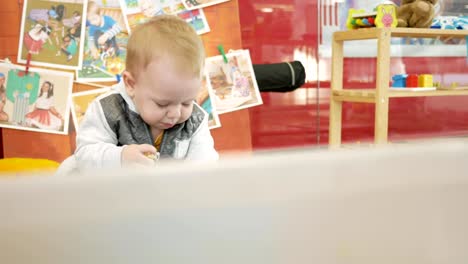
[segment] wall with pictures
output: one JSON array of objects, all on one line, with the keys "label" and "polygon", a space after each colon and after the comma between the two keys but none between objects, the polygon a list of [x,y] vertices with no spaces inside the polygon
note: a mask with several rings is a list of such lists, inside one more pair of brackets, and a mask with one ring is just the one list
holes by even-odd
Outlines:
[{"label": "wall with pictures", "polygon": [[[328,144],[329,98],[331,71],[331,48],[330,41],[332,32],[343,28],[343,21],[348,7],[371,8],[380,1],[367,0],[281,0],[268,2],[260,0],[240,0],[240,15],[243,46],[251,51],[253,64],[298,60],[304,64],[307,74],[307,83],[301,88],[289,93],[262,93],[263,103],[261,107],[250,109],[253,149],[263,149],[297,146],[314,146]],[[390,101],[389,134],[389,141],[404,141],[409,139],[448,136],[463,136],[468,134],[468,96],[450,97],[395,98]],[[394,50],[391,65],[392,74],[403,73],[413,74],[432,73],[436,80],[449,84],[453,82],[468,85],[468,65],[465,40],[446,39],[432,40],[404,39],[393,43]],[[364,43],[345,47],[345,53],[349,58],[345,59],[344,77],[344,86],[356,88],[375,87],[375,45]],[[374,124],[374,105],[345,103],[343,107],[343,123],[342,134],[343,140],[349,143],[372,141]],[[441,0],[437,10],[442,16],[468,16],[466,0]]]},{"label": "wall with pictures", "polygon": [[[61,162],[75,150],[75,138],[76,134],[75,127],[70,116],[68,135],[62,135],[50,133],[35,132],[1,127],[0,154],[2,158],[20,157],[49,159]],[[234,0],[227,1],[210,1],[212,5],[202,8],[210,27],[210,32],[202,35],[208,57],[220,55],[217,46],[222,44],[226,50],[236,50],[242,48],[238,8],[238,2]],[[215,148],[221,153],[244,151],[251,151],[252,147],[250,131],[250,117],[247,109],[243,109],[231,112],[218,116],[221,127],[211,130],[215,143]],[[0,16],[10,23],[0,23],[0,59],[9,58],[13,63],[17,63],[18,46],[20,35],[21,16],[23,8],[23,0],[4,0],[0,12]],[[73,93],[91,91],[97,87],[81,84],[73,83]],[[191,19],[197,19],[191,22],[199,22],[197,13],[189,13]],[[100,84],[109,85],[116,82],[108,82]],[[71,70],[66,72],[75,73]],[[47,68],[39,66],[36,68]],[[188,14],[183,13],[182,17]]]}]

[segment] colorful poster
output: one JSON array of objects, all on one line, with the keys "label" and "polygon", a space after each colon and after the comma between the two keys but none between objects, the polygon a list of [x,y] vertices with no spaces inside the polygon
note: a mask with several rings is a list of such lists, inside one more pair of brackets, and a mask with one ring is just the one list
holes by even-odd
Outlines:
[{"label": "colorful poster", "polygon": [[190,24],[196,31],[200,35],[209,32],[210,28],[207,21],[204,13],[202,9],[188,10],[183,5],[181,0],[121,0],[125,16],[125,20],[131,32],[137,25],[147,22],[152,17],[163,14],[170,14],[179,16]]},{"label": "colorful poster", "polygon": [[218,4],[229,1],[230,0],[183,0],[183,3],[185,7],[189,10],[197,9],[198,8],[202,8]]},{"label": "colorful poster", "polygon": [[193,27],[199,35],[206,33],[210,31],[210,28],[207,21],[204,13],[202,9],[196,9],[192,10],[186,10],[175,14],[183,19]]},{"label": "colorful poster", "polygon": [[73,74],[68,72],[62,72],[42,69],[30,68],[27,74],[24,67],[11,64],[0,63],[0,127],[59,134],[68,134],[69,110],[69,97],[71,93],[73,84]]},{"label": "colorful poster", "polygon": [[[467,55],[466,39],[462,38],[392,38],[391,53],[392,57],[463,57]],[[349,8],[359,9],[363,9],[370,12],[381,2],[370,0],[347,0],[343,1],[325,0],[320,0],[319,9],[320,19],[319,23],[320,29],[320,37],[319,52],[321,57],[331,57],[331,42],[333,32],[340,30],[349,30],[345,27]],[[436,17],[433,22],[433,27],[438,28],[457,30],[462,29],[468,29],[468,11],[462,1],[443,0],[439,0],[435,7]],[[351,41],[345,42],[344,49],[344,53],[346,57],[375,57],[377,54],[377,46],[374,40],[365,40],[361,41]],[[395,4],[400,5],[402,0],[395,0]]]},{"label": "colorful poster", "polygon": [[119,0],[89,0],[87,8],[85,40],[85,45],[83,59],[83,65],[81,69],[77,71],[77,81],[90,82],[116,81],[116,75],[121,74],[125,67],[126,49],[128,38],[128,30],[123,15]]},{"label": "colorful poster", "polygon": [[219,114],[238,110],[263,104],[260,94],[252,64],[248,50],[239,50],[237,51],[232,51],[226,54],[227,63],[221,55],[212,57],[206,59],[205,69],[208,80],[207,84],[214,93],[214,102],[215,108]]},{"label": "colorful poster", "polygon": [[161,14],[175,14],[186,10],[183,4],[182,5],[182,0],[122,0],[122,4],[126,7],[127,12],[132,14],[139,13],[143,14],[144,16],[148,18]]},{"label": "colorful poster", "polygon": [[96,98],[101,95],[110,91],[110,86],[105,88],[97,89],[83,92],[73,93],[71,97],[71,108],[74,125],[77,132],[81,122],[87,110],[90,103]]},{"label": "colorful poster", "polygon": [[206,80],[208,79],[206,75],[206,73],[203,77],[201,90],[196,100],[197,104],[201,106],[208,114],[209,116],[208,125],[210,129],[221,127],[221,125],[218,114],[213,104],[214,94],[212,88],[208,85]]},{"label": "colorful poster", "polygon": [[82,64],[82,54],[84,46],[84,40],[83,36],[85,27],[84,20],[87,1],[79,0],[57,0],[53,1],[49,0],[25,0],[24,5],[20,32],[20,36],[18,54],[18,62],[22,63],[26,63],[29,57],[31,65],[46,66],[67,69],[79,69]]}]

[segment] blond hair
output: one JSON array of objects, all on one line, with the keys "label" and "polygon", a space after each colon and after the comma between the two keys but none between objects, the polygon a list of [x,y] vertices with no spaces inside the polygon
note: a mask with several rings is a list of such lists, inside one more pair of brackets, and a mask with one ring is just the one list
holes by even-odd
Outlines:
[{"label": "blond hair", "polygon": [[190,25],[182,19],[173,15],[161,15],[153,18],[146,23],[139,25],[132,33],[128,41],[126,63],[126,69],[136,78],[138,73],[146,68],[150,62],[163,56],[167,56],[175,62],[176,68],[179,72],[199,77],[201,74],[204,63],[205,55],[204,47],[201,39]]}]

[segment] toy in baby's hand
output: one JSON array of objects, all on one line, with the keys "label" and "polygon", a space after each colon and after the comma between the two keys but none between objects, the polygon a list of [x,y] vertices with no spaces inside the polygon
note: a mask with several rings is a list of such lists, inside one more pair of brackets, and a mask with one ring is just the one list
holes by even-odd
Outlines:
[{"label": "toy in baby's hand", "polygon": [[398,23],[398,27],[428,28],[430,27],[435,16],[435,10],[434,6],[438,3],[438,0],[402,0],[401,4],[397,10]]},{"label": "toy in baby's hand", "polygon": [[155,162],[157,162],[159,159],[159,152],[158,152],[155,154],[150,152],[146,152],[145,155],[147,158],[151,159]]}]

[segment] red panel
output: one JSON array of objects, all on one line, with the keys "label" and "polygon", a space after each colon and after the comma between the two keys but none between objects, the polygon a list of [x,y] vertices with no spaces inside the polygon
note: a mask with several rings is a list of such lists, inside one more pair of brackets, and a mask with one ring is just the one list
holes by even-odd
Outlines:
[{"label": "red panel", "polygon": [[[305,0],[296,1],[290,0],[263,1],[257,0],[249,1],[239,1],[243,47],[250,50],[253,63],[273,63],[293,60],[298,57],[303,58],[302,63],[310,70],[317,68],[317,1]],[[310,82],[304,85],[311,88],[302,88],[290,93],[262,93],[263,105],[250,109],[252,139],[253,149],[285,147],[318,144],[318,117],[317,104],[318,100],[317,93],[317,84],[313,76],[309,76]]]}]

